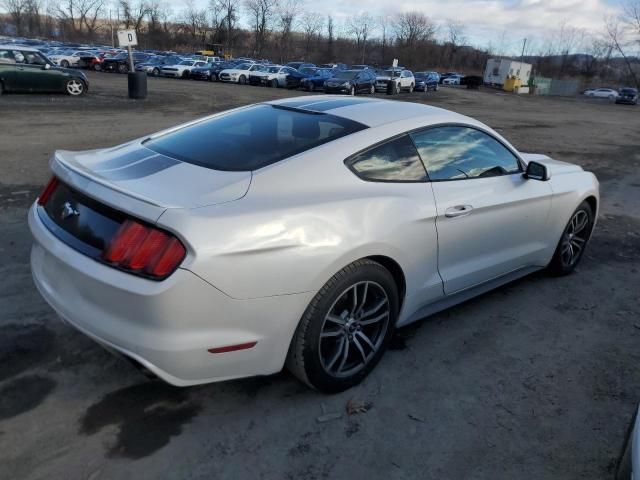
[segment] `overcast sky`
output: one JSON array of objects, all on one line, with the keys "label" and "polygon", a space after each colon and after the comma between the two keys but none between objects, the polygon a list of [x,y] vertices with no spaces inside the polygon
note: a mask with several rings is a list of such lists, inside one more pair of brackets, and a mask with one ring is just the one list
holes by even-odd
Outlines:
[{"label": "overcast sky", "polygon": [[[444,25],[448,19],[453,19],[465,25],[465,35],[469,44],[485,47],[490,44],[498,53],[519,54],[525,37],[529,39],[528,53],[535,54],[542,50],[546,41],[557,35],[561,24],[589,33],[601,31],[605,17],[620,14],[620,5],[623,0],[392,0],[320,0],[308,0],[303,3],[305,11],[318,11],[325,15],[330,13],[337,19],[343,19],[351,15],[366,12],[373,16],[386,15],[393,16],[396,12],[416,10],[424,13],[437,23]],[[179,11],[182,4],[180,0],[172,0],[175,10]]]}]

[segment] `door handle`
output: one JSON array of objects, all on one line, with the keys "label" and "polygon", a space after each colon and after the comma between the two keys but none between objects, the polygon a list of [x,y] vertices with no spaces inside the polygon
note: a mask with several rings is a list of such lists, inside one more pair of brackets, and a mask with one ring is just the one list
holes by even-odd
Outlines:
[{"label": "door handle", "polygon": [[468,215],[473,211],[473,207],[470,205],[458,205],[453,207],[447,208],[445,211],[445,216],[451,218],[456,217],[460,217]]}]

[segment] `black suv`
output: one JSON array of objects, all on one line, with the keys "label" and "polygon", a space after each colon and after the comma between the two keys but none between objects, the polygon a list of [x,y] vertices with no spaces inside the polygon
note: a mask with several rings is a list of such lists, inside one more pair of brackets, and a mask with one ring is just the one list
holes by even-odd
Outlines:
[{"label": "black suv", "polygon": [[623,88],[618,91],[618,95],[616,98],[615,103],[619,104],[623,104],[636,105],[638,100],[638,91],[634,88]]},{"label": "black suv", "polygon": [[336,72],[334,76],[324,82],[324,93],[345,93],[351,95],[355,95],[359,93],[365,93],[374,94],[376,79],[375,71],[371,69],[363,70],[349,70]]}]

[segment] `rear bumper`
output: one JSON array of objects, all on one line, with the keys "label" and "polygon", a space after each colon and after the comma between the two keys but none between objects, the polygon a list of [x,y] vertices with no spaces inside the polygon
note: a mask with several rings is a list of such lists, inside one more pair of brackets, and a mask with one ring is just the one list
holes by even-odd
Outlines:
[{"label": "rear bumper", "polygon": [[[275,373],[283,367],[289,344],[298,322],[314,292],[237,301],[227,296],[188,270],[179,269],[165,281],[156,282],[124,273],[99,263],[69,247],[51,234],[37,215],[34,207],[29,212],[29,225],[34,238],[31,256],[31,268],[35,284],[44,298],[64,320],[94,340],[133,359],[167,382],[178,387],[242,377]],[[239,344],[257,342],[252,349],[211,355],[207,349]]]}]

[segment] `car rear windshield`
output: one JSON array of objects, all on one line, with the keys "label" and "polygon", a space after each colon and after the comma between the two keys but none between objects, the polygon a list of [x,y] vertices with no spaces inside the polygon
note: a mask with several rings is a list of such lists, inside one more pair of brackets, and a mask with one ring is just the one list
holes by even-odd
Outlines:
[{"label": "car rear windshield", "polygon": [[190,163],[217,170],[228,171],[250,171],[258,169],[323,144],[367,128],[366,126],[354,121],[324,113],[306,111],[284,106],[262,104],[249,107],[217,117],[211,118],[144,142],[146,147],[159,153]]}]

